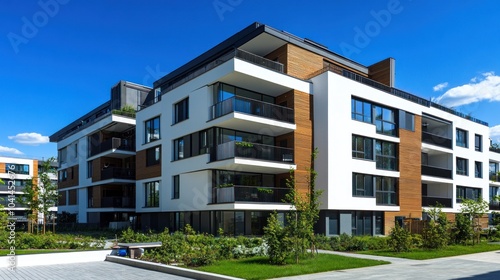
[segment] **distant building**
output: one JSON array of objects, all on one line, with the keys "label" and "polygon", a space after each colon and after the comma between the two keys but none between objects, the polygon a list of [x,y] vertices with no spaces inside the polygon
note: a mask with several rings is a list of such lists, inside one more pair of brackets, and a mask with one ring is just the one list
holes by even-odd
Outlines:
[{"label": "distant building", "polygon": [[[422,219],[424,210],[439,203],[452,219],[463,198],[490,200],[491,210],[499,207],[490,198],[499,191],[498,177],[489,175],[498,171],[500,155],[489,151],[489,124],[395,88],[395,61],[391,58],[366,66],[336,54],[321,44],[258,23],[254,23],[154,83],[153,88],[122,82],[113,88],[111,100],[51,136],[51,141],[59,143],[59,187],[63,198],[58,210],[78,213],[78,222],[117,227],[131,222],[142,228],[178,230],[188,223],[197,231],[216,233],[219,228],[230,234],[260,235],[271,211],[285,212],[290,206],[281,201],[288,191],[286,183],[290,170],[294,170],[299,192],[307,193],[307,169],[311,167],[311,153],[316,146],[320,153],[313,167],[318,173],[317,188],[323,190],[320,219],[315,230],[323,234],[384,235],[398,222],[408,218]],[[137,107],[135,118],[112,112],[127,104]]]},{"label": "distant building", "polygon": [[[27,183],[31,180],[35,180],[39,183],[38,175],[41,161],[37,159],[28,159],[24,158],[0,156],[0,178],[5,184],[0,186],[0,203],[9,210],[14,212],[17,223],[27,223],[27,217],[28,209],[16,201],[9,200],[9,198],[14,198],[22,194]],[[43,224],[43,213],[38,213],[38,222]],[[57,207],[52,207],[48,210],[56,215],[57,212]],[[57,176],[49,174],[54,183],[57,184]],[[15,207],[8,207],[11,206],[13,201]],[[15,192],[12,194],[12,189]]]}]

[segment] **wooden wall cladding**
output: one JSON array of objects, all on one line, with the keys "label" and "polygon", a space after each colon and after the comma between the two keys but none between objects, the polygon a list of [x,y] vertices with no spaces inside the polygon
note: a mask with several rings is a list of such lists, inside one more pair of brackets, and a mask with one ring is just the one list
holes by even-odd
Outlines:
[{"label": "wooden wall cladding", "polygon": [[145,179],[157,177],[161,176],[161,163],[159,164],[154,165],[150,166],[146,166],[146,150],[142,150],[137,152],[136,157],[136,180],[140,180]]},{"label": "wooden wall cladding", "polygon": [[399,136],[400,140],[398,153],[399,169],[400,174],[399,183],[398,196],[400,208],[400,212],[385,212],[385,234],[389,234],[390,230],[394,225],[396,216],[404,216],[407,218],[422,218],[422,211],[421,172],[421,116],[415,115],[415,131],[411,131],[403,129],[399,129]]},{"label": "wooden wall cladding", "polygon": [[391,86],[391,59],[389,58],[374,64],[368,67],[369,73],[368,77],[373,80],[377,81],[385,85],[390,86]]},{"label": "wooden wall cladding", "polygon": [[284,46],[280,47],[277,49],[266,55],[265,58],[282,63],[284,66],[284,72],[287,73],[287,65],[288,55],[287,50],[288,52],[288,46],[286,45],[282,45]]},{"label": "wooden wall cladding", "polygon": [[301,48],[297,46],[291,44],[287,44],[287,52],[286,73],[289,75],[296,77],[300,79],[307,79],[312,73],[322,69],[323,67],[323,57]]},{"label": "wooden wall cladding", "polygon": [[6,163],[1,163],[0,161],[0,173],[7,173],[6,170]]},{"label": "wooden wall cladding", "polygon": [[294,161],[297,166],[297,170],[295,172],[296,186],[299,193],[305,193],[309,191],[307,179],[309,175],[308,169],[311,169],[311,156],[313,149],[313,127],[311,115],[312,109],[312,95],[295,90],[293,91],[294,97],[294,102],[293,106],[295,115],[295,121],[297,128],[293,133],[294,137],[293,141],[294,153]]},{"label": "wooden wall cladding", "polygon": [[58,182],[58,188],[61,189],[69,187],[78,186],[79,184],[79,165],[76,165],[69,167],[58,172],[62,172],[65,170],[67,174],[67,176],[66,180],[61,181],[60,179]]}]

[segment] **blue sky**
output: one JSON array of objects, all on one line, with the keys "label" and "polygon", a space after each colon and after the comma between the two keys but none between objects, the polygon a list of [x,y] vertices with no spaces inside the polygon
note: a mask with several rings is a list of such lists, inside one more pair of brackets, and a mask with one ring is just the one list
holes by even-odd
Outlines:
[{"label": "blue sky", "polygon": [[29,1],[5,0],[0,11],[0,89],[2,124],[0,131],[0,155],[43,158],[57,155],[56,145],[48,142],[48,136],[110,98],[110,88],[121,79],[150,86],[157,79],[187,62],[255,21],[319,42],[333,51],[366,65],[391,57],[396,59],[396,87],[454,108],[459,111],[488,122],[494,139],[500,142],[500,118],[497,113],[500,103],[500,26],[498,22],[499,1],[433,1],[429,0],[323,1],[203,0],[197,1],[109,1],[45,0]]}]

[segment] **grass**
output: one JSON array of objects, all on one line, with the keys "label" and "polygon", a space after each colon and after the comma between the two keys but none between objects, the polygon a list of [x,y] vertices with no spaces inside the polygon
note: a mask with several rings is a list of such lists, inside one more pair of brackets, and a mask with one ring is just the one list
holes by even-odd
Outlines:
[{"label": "grass", "polygon": [[[61,249],[16,249],[15,252],[16,256],[17,255],[38,254],[51,253],[72,252],[81,251],[81,250]],[[4,249],[0,249],[0,256],[7,256],[10,252],[10,250]]]},{"label": "grass", "polygon": [[230,260],[220,261],[212,265],[196,268],[197,270],[221,274],[248,279],[256,280],[307,274],[329,271],[365,267],[386,264],[390,262],[346,257],[337,255],[325,254],[320,254],[313,258],[307,258],[301,259],[300,264],[289,264],[281,266],[271,265],[267,257],[258,257],[236,260]]},{"label": "grass", "polygon": [[500,250],[500,244],[489,244],[485,242],[475,245],[470,245],[466,246],[460,245],[451,245],[445,248],[437,250],[414,249],[410,252],[403,252],[399,253],[386,250],[374,250],[358,252],[358,253],[363,254],[375,255],[382,256],[402,258],[412,259],[417,260],[423,260],[446,257],[477,253]]}]

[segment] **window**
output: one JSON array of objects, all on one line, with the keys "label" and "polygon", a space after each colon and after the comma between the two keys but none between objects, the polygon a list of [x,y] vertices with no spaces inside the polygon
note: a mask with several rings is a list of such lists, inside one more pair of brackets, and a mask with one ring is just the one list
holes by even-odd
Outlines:
[{"label": "window", "polygon": [[463,199],[466,199],[477,200],[481,198],[481,189],[479,188],[466,187],[462,186],[457,186],[456,199],[456,203],[461,203]]},{"label": "window", "polygon": [[66,170],[59,171],[59,180],[60,182],[65,181],[66,181],[68,177],[67,174],[67,170],[65,169]]},{"label": "window", "polygon": [[184,158],[184,138],[182,138],[174,140],[174,159],[172,160],[179,160]]},{"label": "window", "polygon": [[396,147],[396,143],[387,142],[376,140],[375,144],[376,164],[376,168],[378,169],[393,170],[397,170]]},{"label": "window", "polygon": [[189,98],[187,98],[179,102],[174,105],[174,109],[173,124],[180,122],[189,118]]},{"label": "window", "polygon": [[482,136],[477,134],[475,134],[475,151],[480,151],[481,153],[482,149]]},{"label": "window", "polygon": [[379,106],[374,106],[375,108],[375,118],[376,132],[379,133],[387,135],[395,136],[397,135],[395,115],[394,111],[391,109],[386,108]]},{"label": "window", "polygon": [[160,164],[161,158],[161,146],[157,146],[146,150],[146,166],[150,166]]},{"label": "window", "polygon": [[400,128],[405,129],[410,131],[414,131],[414,115],[408,112],[401,110],[399,110],[399,122]]},{"label": "window", "polygon": [[373,187],[373,176],[369,175],[354,173],[353,172],[352,178],[353,176],[352,180],[353,196],[372,197],[374,196]]},{"label": "window", "polygon": [[180,180],[179,175],[175,175],[177,176],[173,176],[172,194],[172,199],[179,199],[180,195]]},{"label": "window", "polygon": [[327,235],[339,235],[340,233],[340,225],[339,212],[337,211],[335,211],[328,216],[327,224],[327,228],[328,230]]},{"label": "window", "polygon": [[456,131],[456,145],[458,146],[467,148],[468,146],[467,136],[467,131],[460,129],[457,128]]},{"label": "window", "polygon": [[145,207],[159,207],[159,181],[155,181],[153,182],[148,182],[144,184],[145,186]]},{"label": "window", "polygon": [[458,158],[457,156],[456,161],[456,174],[460,175],[464,175],[467,176],[468,174],[468,160],[463,158]]},{"label": "window", "polygon": [[29,165],[27,164],[16,164],[8,163],[6,164],[5,165],[5,173],[8,173],[9,171],[16,174],[22,174],[29,175]]},{"label": "window", "polygon": [[480,178],[484,177],[482,175],[482,162],[475,161],[475,176],[476,178]]},{"label": "window", "polygon": [[66,163],[67,157],[67,147],[63,148],[58,151],[58,158],[59,166],[60,168],[61,164]]},{"label": "window", "polygon": [[68,193],[69,198],[68,205],[77,205],[77,190],[75,189],[71,190],[69,190]]},{"label": "window", "polygon": [[352,235],[372,235],[372,229],[373,221],[372,212],[370,211],[353,211],[352,214]]},{"label": "window", "polygon": [[74,145],[74,158],[78,158],[78,145],[76,142]]},{"label": "window", "polygon": [[91,178],[93,175],[93,161],[88,161],[87,164],[87,178]]},{"label": "window", "polygon": [[154,92],[154,98],[153,102],[156,103],[160,101],[161,101],[161,88],[156,88]]},{"label": "window", "polygon": [[145,143],[147,143],[160,139],[160,118],[159,116],[145,122]]},{"label": "window", "polygon": [[353,98],[351,101],[352,113],[352,119],[355,120],[361,121],[363,122],[372,123],[372,107],[370,103],[358,100]]},{"label": "window", "polygon": [[389,177],[376,177],[376,205],[397,205],[397,199],[396,195],[397,187],[397,179]]},{"label": "window", "polygon": [[368,138],[360,136],[353,135],[352,138],[352,157],[354,158],[367,159],[372,160],[373,158],[373,140],[370,138]]}]

